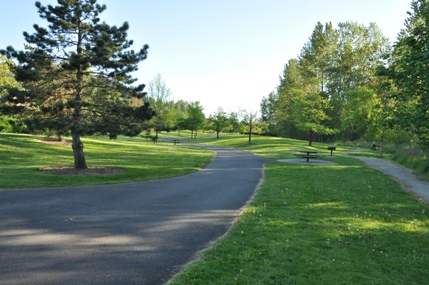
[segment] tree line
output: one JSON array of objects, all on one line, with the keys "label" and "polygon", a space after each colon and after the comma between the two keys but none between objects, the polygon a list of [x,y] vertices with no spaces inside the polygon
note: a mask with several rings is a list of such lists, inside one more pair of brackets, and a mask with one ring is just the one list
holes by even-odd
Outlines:
[{"label": "tree line", "polygon": [[226,112],[221,106],[212,114],[206,117],[204,113],[204,108],[199,101],[191,102],[187,102],[182,100],[174,101],[172,98],[172,94],[161,74],[157,74],[148,85],[148,92],[147,101],[156,114],[153,118],[146,123],[147,134],[153,130],[157,138],[160,132],[165,132],[185,130],[191,130],[191,138],[196,138],[198,131],[211,131],[216,133],[216,138],[219,138],[220,133],[224,132],[243,133],[249,134],[256,133],[260,134],[263,132],[257,117],[257,112],[242,110]]},{"label": "tree line", "polygon": [[427,70],[429,38],[427,32],[429,28],[429,5],[427,0],[416,0],[411,3],[411,11],[395,43],[391,45],[376,24],[372,23],[367,26],[352,22],[339,23],[336,28],[330,23],[317,23],[308,41],[303,47],[297,58],[290,59],[286,64],[277,89],[261,100],[261,120],[268,126],[266,134],[308,140],[310,145],[315,141],[334,141],[375,140],[382,142],[386,139],[394,143],[400,143],[404,141],[415,141],[426,150],[429,146],[429,76]]},{"label": "tree line", "polygon": [[109,26],[98,17],[107,8],[93,0],[74,1],[59,1],[57,6],[36,4],[39,15],[49,23],[47,29],[34,24],[35,33],[23,33],[27,43],[22,51],[9,47],[0,51],[0,131],[43,133],[56,134],[60,140],[64,135],[71,135],[76,169],[87,169],[80,136],[89,135],[107,135],[113,139],[120,135],[136,136],[142,134],[158,137],[160,132],[191,130],[191,138],[196,138],[198,131],[207,130],[215,132],[217,138],[221,132],[241,132],[249,135],[249,144],[253,133],[308,140],[310,146],[315,141],[350,141],[364,139],[369,141],[416,142],[423,148],[429,148],[429,88],[427,68],[428,54],[429,5],[427,0],[414,0],[404,27],[393,46],[374,22],[366,26],[353,22],[340,23],[335,27],[330,23],[318,23],[297,57],[287,62],[276,90],[261,99],[259,118],[256,111],[242,110],[227,113],[221,107],[206,119],[200,102],[173,101],[171,91],[159,73],[146,87],[131,76],[140,62],[146,59],[149,47],[145,45],[137,52],[131,49],[133,41],[127,39],[128,23],[118,26]]}]

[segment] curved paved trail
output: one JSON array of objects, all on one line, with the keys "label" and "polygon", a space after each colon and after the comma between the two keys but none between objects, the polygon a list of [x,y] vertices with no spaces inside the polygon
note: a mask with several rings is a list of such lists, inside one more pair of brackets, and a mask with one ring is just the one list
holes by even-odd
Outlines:
[{"label": "curved paved trail", "polygon": [[424,201],[429,202],[429,183],[416,179],[416,178],[409,169],[393,163],[387,160],[378,158],[358,157],[353,157],[361,160],[371,167],[379,170],[393,177],[401,183],[405,188],[407,190],[412,192],[418,196]]},{"label": "curved paved trail", "polygon": [[183,265],[192,259],[197,251],[207,247],[208,243],[224,234],[239,212],[253,194],[261,178],[263,165],[267,160],[242,151],[209,147],[217,152],[215,159],[205,168],[189,175],[174,178],[135,183],[86,187],[12,190],[0,189],[0,285],[77,284],[105,285],[136,284],[163,284]]}]

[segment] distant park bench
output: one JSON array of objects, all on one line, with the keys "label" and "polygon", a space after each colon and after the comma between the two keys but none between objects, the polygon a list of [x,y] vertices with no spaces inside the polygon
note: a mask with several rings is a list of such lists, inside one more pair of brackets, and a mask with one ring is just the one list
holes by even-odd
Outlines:
[{"label": "distant park bench", "polygon": [[172,141],[170,142],[174,144],[174,146],[177,144],[181,143],[181,141],[176,139],[172,139],[174,140],[170,140]]}]

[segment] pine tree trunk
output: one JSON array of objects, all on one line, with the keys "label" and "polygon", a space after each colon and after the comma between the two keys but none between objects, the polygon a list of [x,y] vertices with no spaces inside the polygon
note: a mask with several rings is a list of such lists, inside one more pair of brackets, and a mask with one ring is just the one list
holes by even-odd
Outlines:
[{"label": "pine tree trunk", "polygon": [[78,170],[86,169],[89,167],[87,167],[85,158],[83,150],[84,147],[80,139],[80,135],[78,134],[73,134],[72,136],[73,142],[72,140],[72,145],[74,157],[74,168]]},{"label": "pine tree trunk", "polygon": [[250,146],[251,142],[251,139],[253,127],[252,125],[252,121],[250,118],[249,122],[250,120],[249,125],[249,134],[248,143]]},{"label": "pine tree trunk", "polygon": [[[76,73],[76,79],[75,102],[74,111],[73,115],[72,138],[72,145],[74,157],[74,168],[78,170],[82,170],[88,168],[86,164],[85,158],[83,150],[83,145],[80,139],[80,134],[76,130],[79,128],[81,120],[81,100],[83,81],[83,69],[82,64],[79,64]],[[77,38],[77,48],[76,52],[79,57],[83,54],[82,47],[83,33],[79,26],[78,40]],[[79,22],[78,25],[80,26],[83,23]]]}]

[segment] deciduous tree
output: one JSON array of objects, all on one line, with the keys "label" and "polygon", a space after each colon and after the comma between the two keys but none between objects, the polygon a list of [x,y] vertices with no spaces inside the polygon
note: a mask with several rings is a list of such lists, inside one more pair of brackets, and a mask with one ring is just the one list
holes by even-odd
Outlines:
[{"label": "deciduous tree", "polygon": [[246,129],[246,131],[248,134],[248,144],[251,144],[252,136],[252,134],[254,130],[257,119],[258,112],[257,111],[242,109],[240,112],[241,118],[241,122],[245,125]]},{"label": "deciduous tree", "polygon": [[197,135],[197,131],[203,127],[205,121],[205,117],[203,111],[203,107],[201,106],[199,101],[195,101],[197,102],[193,102],[189,103],[187,110],[187,117],[184,122],[184,126],[191,131],[191,138],[192,138],[196,139]]},{"label": "deciduous tree", "polygon": [[347,140],[355,140],[363,138],[369,128],[374,125],[377,125],[378,116],[375,116],[375,106],[382,104],[379,98],[375,93],[375,92],[365,87],[360,87],[343,93],[345,99],[341,111],[341,117],[342,129],[346,135]]},{"label": "deciduous tree", "polygon": [[171,91],[163,79],[161,74],[157,74],[152,81],[149,82],[148,87],[148,100],[151,107],[155,112],[156,114],[151,121],[151,126],[154,128],[157,138],[160,131],[170,130],[173,126],[174,107],[174,103],[171,99]]},{"label": "deciduous tree", "polygon": [[394,117],[394,123],[418,135],[422,146],[429,148],[429,57],[428,49],[429,43],[429,2],[426,0],[414,0],[411,5],[412,10],[405,22],[405,27],[400,33],[389,61],[390,63],[388,67],[380,68],[378,75],[385,76],[392,80],[394,86],[391,90],[391,98],[395,103],[395,107],[392,109]]},{"label": "deciduous tree", "polygon": [[230,125],[230,123],[227,117],[226,112],[221,108],[223,107],[219,107],[218,110],[213,114],[214,115],[209,117],[208,122],[210,125],[210,127],[214,129],[216,133],[216,138],[219,138],[219,133],[224,130],[224,129]]}]

